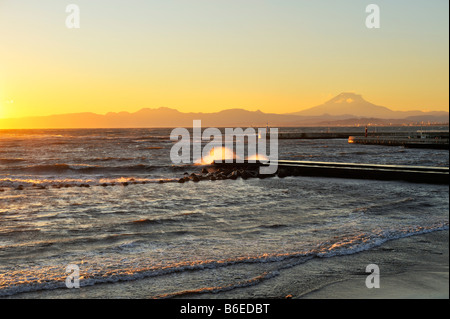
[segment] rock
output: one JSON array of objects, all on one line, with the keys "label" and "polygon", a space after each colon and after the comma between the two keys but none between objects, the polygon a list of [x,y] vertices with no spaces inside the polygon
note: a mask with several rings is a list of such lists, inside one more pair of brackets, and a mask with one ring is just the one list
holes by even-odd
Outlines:
[{"label": "rock", "polygon": [[16,189],[17,190],[24,190],[24,189],[23,185],[18,185]]},{"label": "rock", "polygon": [[244,171],[241,173],[241,178],[245,180],[251,177],[249,173],[248,175],[248,172]]},{"label": "rock", "polygon": [[208,172],[209,171],[205,168],[203,168],[201,172],[203,173],[201,174],[207,174]]},{"label": "rock", "polygon": [[106,183],[102,183],[101,185],[102,187],[106,187],[109,185]]},{"label": "rock", "polygon": [[127,182],[123,182],[122,184],[123,186],[127,186],[130,184]]},{"label": "rock", "polygon": [[282,169],[278,169],[277,174],[277,175],[279,178],[283,178],[287,176],[288,176],[287,172],[286,170],[281,168]]},{"label": "rock", "polygon": [[200,179],[197,175],[193,174],[191,176],[191,180],[194,182],[199,182],[200,180]]},{"label": "rock", "polygon": [[229,178],[235,180],[240,176],[238,175],[240,175],[238,171],[233,171],[232,173],[227,176],[227,178]]},{"label": "rock", "polygon": [[211,176],[210,175],[209,180],[214,181],[216,180],[216,177],[215,176]]},{"label": "rock", "polygon": [[252,178],[256,178],[258,177],[258,173],[254,171],[247,171],[248,175]]},{"label": "rock", "polygon": [[178,181],[178,183],[185,183],[185,179],[184,178],[180,178]]},{"label": "rock", "polygon": [[288,175],[282,172],[278,172],[280,173],[277,173],[277,176],[280,178],[284,178]]}]

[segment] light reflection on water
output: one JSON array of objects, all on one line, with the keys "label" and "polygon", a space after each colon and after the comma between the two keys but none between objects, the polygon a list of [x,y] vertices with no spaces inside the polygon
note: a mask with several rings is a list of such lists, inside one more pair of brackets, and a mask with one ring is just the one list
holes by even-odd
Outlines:
[{"label": "light reflection on water", "polygon": [[[313,254],[354,253],[381,243],[386,240],[448,227],[448,186],[412,184],[408,183],[298,177],[238,180],[207,181],[183,184],[158,182],[176,180],[186,172],[201,169],[193,166],[173,167],[167,159],[171,144],[163,138],[142,138],[142,132],[112,131],[105,136],[96,131],[87,137],[77,131],[71,132],[69,141],[65,134],[34,137],[26,142],[22,135],[20,144],[4,136],[0,138],[0,158],[19,159],[0,162],[0,244],[0,295],[39,289],[51,290],[64,286],[65,266],[70,263],[79,264],[85,284],[154,278],[154,283],[146,288],[146,296],[164,295],[207,287],[232,287],[264,281],[292,263],[302,263]],[[280,145],[280,159],[308,158],[321,161],[356,162],[448,166],[448,151],[420,150],[353,145],[341,140],[311,141],[281,140]],[[175,273],[187,280],[183,287],[162,274]],[[153,130],[152,134],[162,136],[168,132]],[[209,276],[198,276],[196,272],[206,270]],[[22,190],[16,188],[21,184],[26,187]]]}]

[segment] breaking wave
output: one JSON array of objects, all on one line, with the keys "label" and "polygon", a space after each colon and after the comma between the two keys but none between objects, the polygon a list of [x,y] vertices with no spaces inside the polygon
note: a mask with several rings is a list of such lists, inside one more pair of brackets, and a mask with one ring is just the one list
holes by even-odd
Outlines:
[{"label": "breaking wave", "polygon": [[[431,232],[449,229],[448,221],[427,226],[412,226],[401,229],[375,231],[370,233],[362,233],[349,236],[336,237],[318,244],[315,248],[285,253],[267,253],[251,256],[240,256],[223,259],[209,259],[189,261],[167,262],[155,265],[153,260],[138,257],[128,258],[122,258],[118,260],[102,260],[101,256],[91,262],[81,261],[82,266],[80,272],[80,286],[90,286],[98,284],[137,280],[149,277],[163,276],[168,274],[219,268],[242,264],[277,263],[288,260],[294,261],[287,265],[281,263],[277,270],[265,273],[251,279],[218,287],[206,287],[190,290],[184,290],[156,296],[154,298],[168,298],[186,295],[225,291],[245,286],[254,285],[277,275],[280,270],[301,264],[313,258],[329,258],[342,255],[349,255],[368,250],[381,245],[388,241]],[[28,292],[65,288],[65,265],[54,265],[50,266],[35,266],[24,270],[6,271],[0,274],[0,296],[8,296]]]}]

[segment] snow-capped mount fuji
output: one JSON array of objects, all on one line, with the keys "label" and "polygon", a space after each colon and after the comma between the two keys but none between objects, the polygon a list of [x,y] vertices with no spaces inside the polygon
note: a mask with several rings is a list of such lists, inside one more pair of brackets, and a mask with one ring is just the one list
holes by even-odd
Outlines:
[{"label": "snow-capped mount fuji", "polygon": [[326,115],[333,116],[340,116],[347,115],[350,117],[370,118],[389,119],[399,119],[413,116],[430,115],[445,115],[444,112],[427,112],[427,113],[420,111],[394,111],[386,107],[373,104],[367,101],[359,94],[345,92],[340,94],[328,101],[320,105],[298,112],[293,113],[291,114],[302,116],[322,116]]},{"label": "snow-capped mount fuji", "polygon": [[295,113],[280,114],[276,113],[266,113],[259,111],[250,111],[243,109],[226,109],[218,112],[206,113],[185,113],[168,107],[150,108],[144,108],[134,113],[126,112],[110,112],[104,115],[87,112],[83,113],[74,113],[20,118],[0,119],[0,129],[62,128],[115,128],[172,127],[191,127],[194,120],[202,120],[202,127],[265,127],[269,122],[272,127],[295,126],[349,126],[373,123],[380,125],[398,125],[428,122],[433,123],[449,123],[449,112],[393,111],[385,107],[376,105],[364,100],[362,96],[354,93],[342,93],[321,105]]}]

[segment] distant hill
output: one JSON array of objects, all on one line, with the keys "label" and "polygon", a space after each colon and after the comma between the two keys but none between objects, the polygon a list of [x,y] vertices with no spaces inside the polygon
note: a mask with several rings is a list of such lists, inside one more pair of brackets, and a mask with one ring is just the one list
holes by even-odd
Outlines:
[{"label": "distant hill", "polygon": [[[448,112],[433,112],[411,111],[401,112],[403,111],[393,111],[386,107],[373,104],[367,101],[360,95],[353,93],[342,93],[323,104],[299,112],[291,113],[292,115],[305,116],[320,116],[329,115],[331,116],[346,115],[350,117],[388,119],[405,119],[409,117],[416,117],[416,120],[425,121],[425,116],[429,120],[434,121],[446,116],[448,119]],[[424,119],[421,119],[422,115]]]},{"label": "distant hill", "polygon": [[324,104],[299,112],[287,114],[266,113],[259,111],[249,111],[242,109],[230,109],[212,113],[183,113],[174,109],[163,107],[154,109],[144,108],[134,113],[124,112],[111,112],[104,115],[92,113],[77,113],[46,116],[9,119],[0,119],[0,129],[53,128],[122,128],[145,127],[192,127],[193,120],[202,120],[202,127],[265,127],[268,122],[270,126],[313,126],[354,125],[371,123],[380,125],[399,124],[408,124],[424,122],[439,123],[449,123],[449,112],[423,112],[419,111],[397,112],[382,106],[378,106],[366,101],[359,95],[352,93],[342,93]]},{"label": "distant hill", "polygon": [[14,119],[0,119],[0,129],[3,128],[121,128],[144,127],[192,127],[194,120],[202,120],[202,127],[234,127],[265,126],[269,123],[275,125],[285,126],[292,122],[295,126],[292,115],[280,114],[271,114],[258,111],[249,111],[241,109],[232,109],[214,113],[183,113],[173,109],[163,107],[155,109],[145,108],[134,113],[124,112],[114,113],[112,112],[102,115],[91,113],[82,113],[66,114],[36,117],[30,117]]}]

